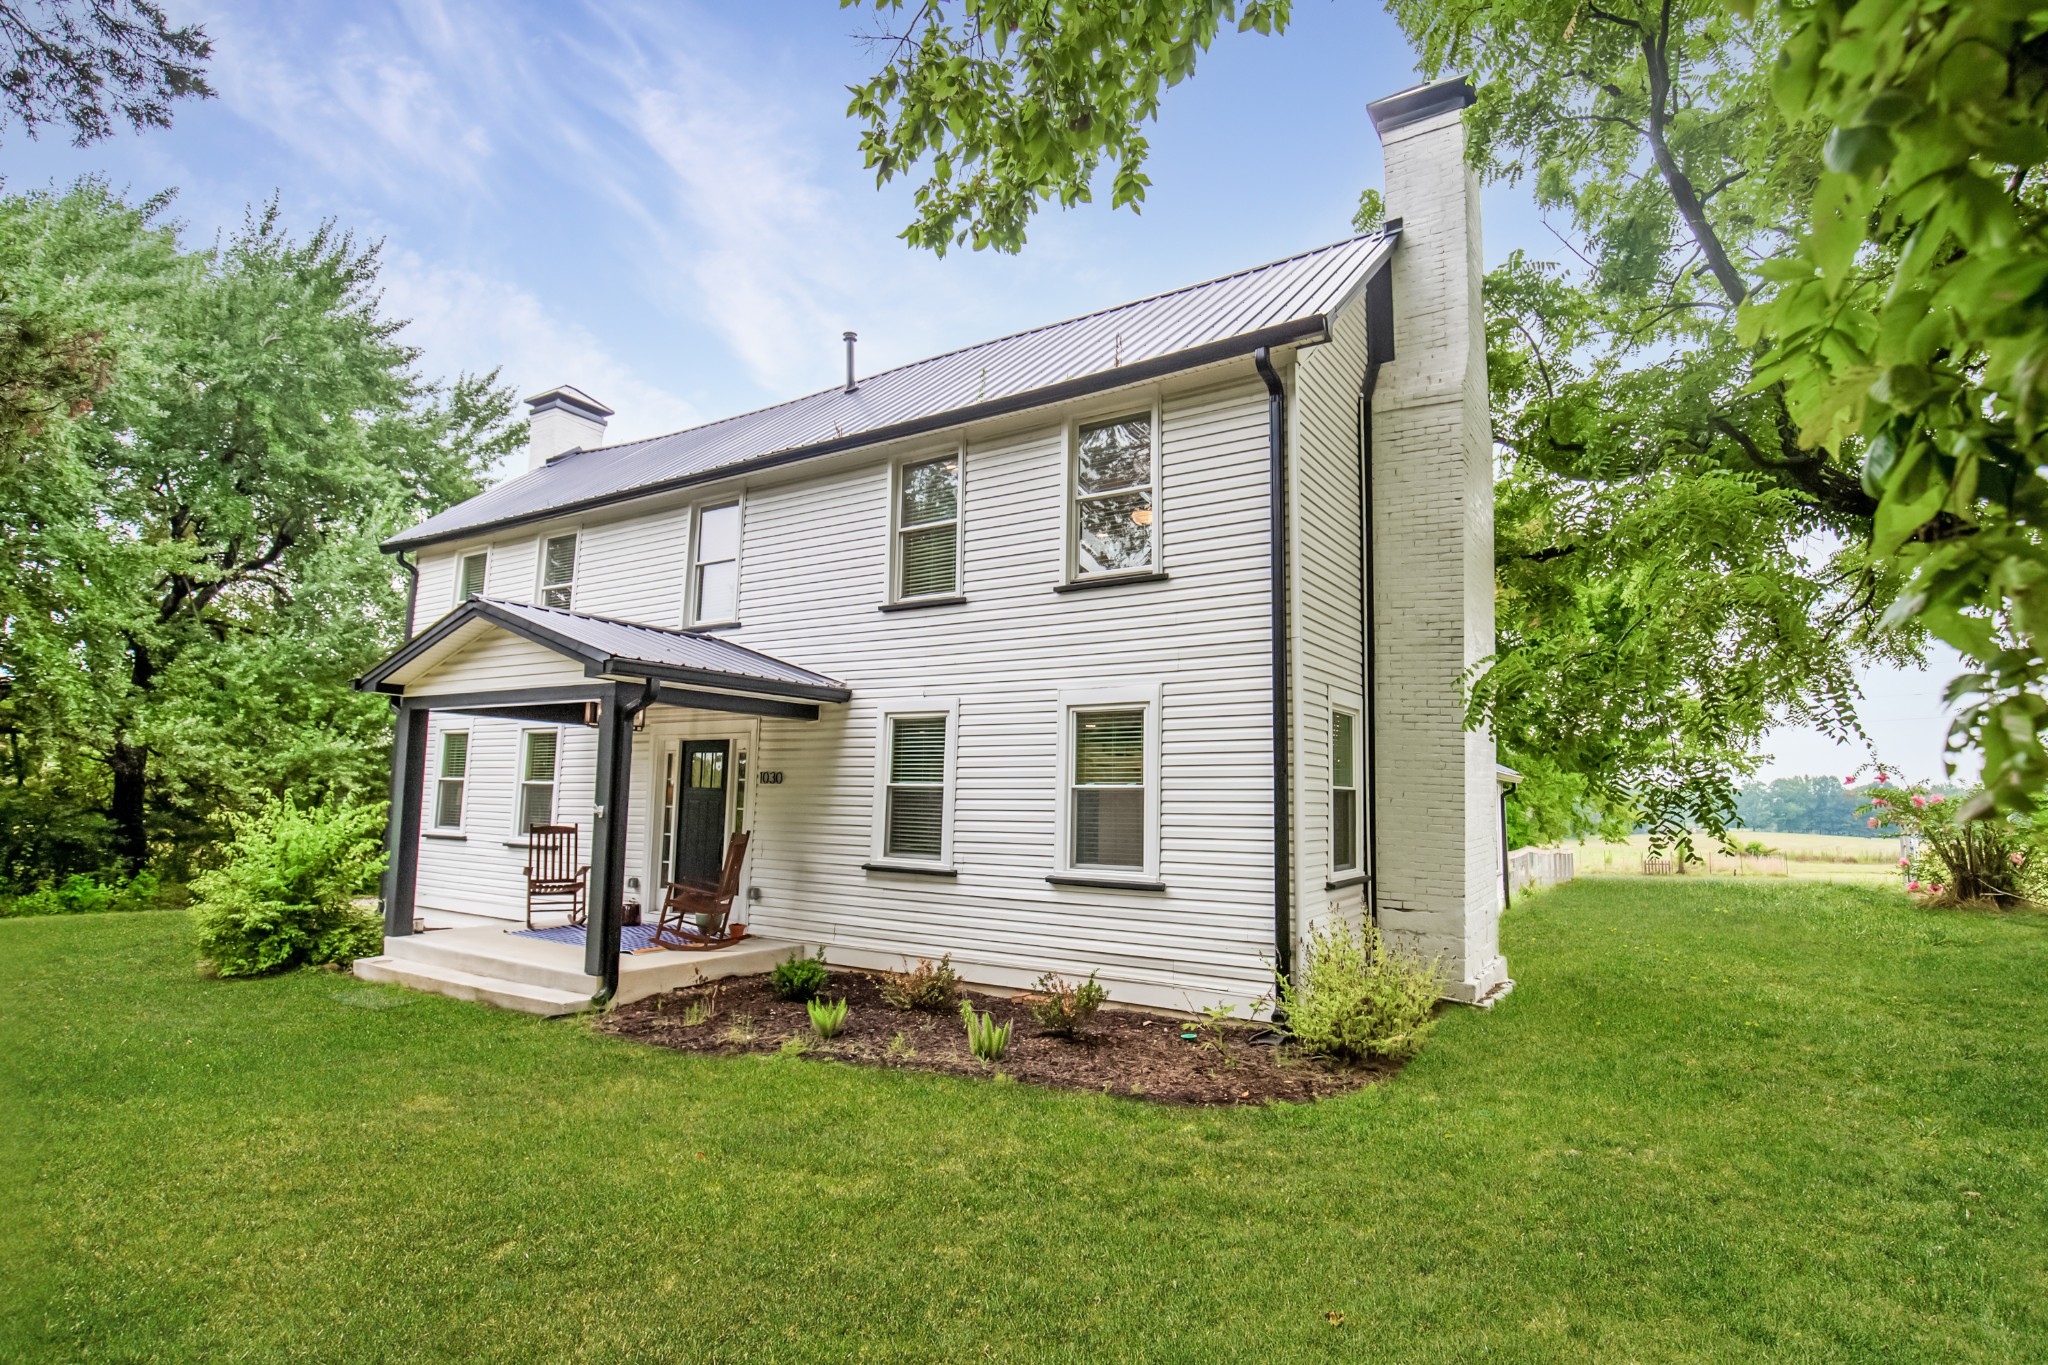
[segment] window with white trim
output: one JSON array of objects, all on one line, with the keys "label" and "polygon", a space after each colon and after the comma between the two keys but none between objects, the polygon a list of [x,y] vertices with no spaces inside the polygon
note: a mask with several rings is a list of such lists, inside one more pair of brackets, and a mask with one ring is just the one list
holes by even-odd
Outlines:
[{"label": "window with white trim", "polygon": [[943,713],[934,715],[892,715],[888,717],[887,779],[884,796],[882,853],[885,858],[935,862],[945,861],[948,847],[947,804],[949,716]]},{"label": "window with white trim", "polygon": [[902,600],[949,596],[958,592],[960,547],[960,460],[956,454],[941,458],[905,464],[898,467],[895,524],[893,599]]},{"label": "window with white trim", "polygon": [[1066,815],[1066,865],[1076,871],[1101,870],[1133,875],[1148,871],[1154,865],[1156,804],[1153,720],[1154,707],[1147,704],[1071,705],[1068,712],[1069,731]]},{"label": "window with white trim", "polygon": [[542,544],[540,596],[541,605],[566,610],[572,607],[577,553],[577,534],[573,532],[546,538]]},{"label": "window with white trim", "polygon": [[484,594],[487,580],[488,550],[462,555],[458,562],[457,585],[457,606]]},{"label": "window with white trim", "polygon": [[692,619],[695,624],[720,624],[738,620],[738,569],[741,515],[740,503],[734,502],[699,509],[692,551]]},{"label": "window with white trim", "polygon": [[1103,421],[1083,422],[1074,427],[1071,496],[1069,570],[1074,580],[1157,569],[1158,520],[1155,498],[1156,416],[1149,411]]},{"label": "window with white trim", "polygon": [[517,816],[516,833],[524,837],[533,826],[553,824],[559,733],[552,729],[526,731],[523,738],[516,807]]},{"label": "window with white trim", "polygon": [[436,784],[433,825],[437,830],[460,830],[463,823],[467,762],[470,734],[465,730],[450,730],[442,733]]},{"label": "window with white trim", "polygon": [[1356,712],[1334,708],[1331,714],[1331,870],[1340,873],[1359,870],[1363,828],[1363,813],[1357,776],[1362,766],[1360,751],[1361,735]]}]

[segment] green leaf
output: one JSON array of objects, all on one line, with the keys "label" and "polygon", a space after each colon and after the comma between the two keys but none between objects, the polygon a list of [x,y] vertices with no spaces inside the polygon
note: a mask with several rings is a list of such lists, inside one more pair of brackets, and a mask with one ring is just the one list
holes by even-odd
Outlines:
[{"label": "green leaf", "polygon": [[1865,125],[1834,128],[1829,134],[1823,148],[1823,160],[1829,171],[1854,177],[1867,177],[1882,169],[1895,154],[1896,148],[1890,133],[1884,127]]}]

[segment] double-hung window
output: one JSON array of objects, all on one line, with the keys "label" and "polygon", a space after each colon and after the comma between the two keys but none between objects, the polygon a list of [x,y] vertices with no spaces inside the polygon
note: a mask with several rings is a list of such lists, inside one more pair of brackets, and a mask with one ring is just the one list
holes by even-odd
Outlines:
[{"label": "double-hung window", "polygon": [[886,750],[879,853],[884,859],[945,864],[950,858],[949,783],[951,763],[951,714],[892,714],[885,716]]},{"label": "double-hung window", "polygon": [[899,466],[895,532],[893,597],[900,601],[949,596],[958,593],[960,544],[960,458],[949,456]]},{"label": "double-hung window", "polygon": [[1154,686],[1065,694],[1063,773],[1060,791],[1061,849],[1058,872],[1140,882],[1156,880],[1159,861],[1159,692]]},{"label": "double-hung window", "polygon": [[540,598],[542,606],[568,610],[572,606],[577,555],[577,535],[573,532],[546,538],[542,544]]},{"label": "double-hung window", "polygon": [[451,730],[442,733],[436,784],[433,825],[436,830],[459,831],[463,823],[467,760],[470,736],[467,730]]},{"label": "double-hung window", "polygon": [[1070,523],[1072,540],[1069,568],[1073,580],[1156,570],[1159,527],[1155,495],[1157,422],[1150,411],[1105,420],[1079,423],[1074,431]]},{"label": "double-hung window", "polygon": [[516,833],[524,837],[534,826],[553,824],[557,764],[558,732],[552,729],[525,731],[523,738],[516,805],[517,815]]},{"label": "double-hung window", "polygon": [[692,621],[699,625],[732,623],[738,619],[739,562],[741,518],[741,506],[735,502],[700,508],[692,547]]},{"label": "double-hung window", "polygon": [[1337,708],[1331,712],[1331,850],[1332,871],[1339,873],[1358,871],[1360,864],[1362,837],[1362,810],[1358,780],[1360,768],[1360,731],[1357,713]]},{"label": "double-hung window", "polygon": [[458,562],[457,585],[457,606],[484,594],[487,580],[488,551],[478,551],[461,556]]}]

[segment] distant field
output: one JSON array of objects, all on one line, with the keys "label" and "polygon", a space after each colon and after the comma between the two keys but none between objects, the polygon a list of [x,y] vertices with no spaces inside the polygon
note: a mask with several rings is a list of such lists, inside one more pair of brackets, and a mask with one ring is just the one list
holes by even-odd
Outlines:
[{"label": "distant field", "polygon": [[[1707,858],[1707,866],[1687,865],[1686,874],[1768,876],[1846,881],[1868,884],[1896,883],[1900,850],[1898,839],[1743,830],[1737,834],[1739,844],[1761,843],[1775,858],[1733,860],[1722,855],[1709,839],[1702,837],[1695,849]],[[1580,875],[1641,875],[1650,844],[1648,835],[1637,835],[1620,842],[1586,842],[1568,846],[1576,855],[1576,872]]]}]

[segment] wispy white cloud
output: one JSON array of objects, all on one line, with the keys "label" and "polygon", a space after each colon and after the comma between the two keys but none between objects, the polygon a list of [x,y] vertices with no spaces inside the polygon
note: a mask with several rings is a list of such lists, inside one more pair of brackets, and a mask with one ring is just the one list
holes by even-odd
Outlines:
[{"label": "wispy white cloud", "polygon": [[[404,229],[418,279],[438,281],[413,312],[445,315],[429,334],[467,359],[497,350],[513,373],[527,374],[525,330],[482,306],[572,309],[561,282],[600,254],[614,291],[590,310],[617,322],[619,277],[635,278],[634,306],[664,317],[675,349],[700,355],[693,379],[721,389],[719,413],[823,387],[837,373],[840,330],[860,329],[873,364],[898,363],[961,342],[960,321],[988,309],[969,269],[908,252],[878,225],[874,196],[844,193],[851,145],[843,123],[800,95],[757,47],[733,43],[716,15],[623,0],[579,12],[526,11],[468,0],[366,1],[343,15],[237,4],[207,19],[222,52],[216,71],[226,104],[320,170],[328,201]],[[516,267],[470,245],[472,224],[493,232],[536,206],[581,200],[605,206],[578,213],[577,257],[525,255]],[[688,405],[629,375],[632,367],[585,329],[550,357],[607,366],[600,373],[536,372],[532,383],[577,382],[629,416],[638,384],[663,415]],[[432,219],[450,227],[452,238],[433,244],[418,229]],[[548,271],[514,286],[488,280],[521,269]],[[491,330],[458,336],[465,324]]]},{"label": "wispy white cloud", "polygon": [[704,418],[689,402],[656,383],[580,325],[558,318],[532,292],[470,270],[430,264],[409,251],[388,258],[382,280],[388,314],[410,320],[401,339],[425,352],[429,368],[444,375],[502,367],[503,380],[515,386],[521,397],[567,381],[581,387],[617,410],[606,439],[621,442],[697,425]]}]

